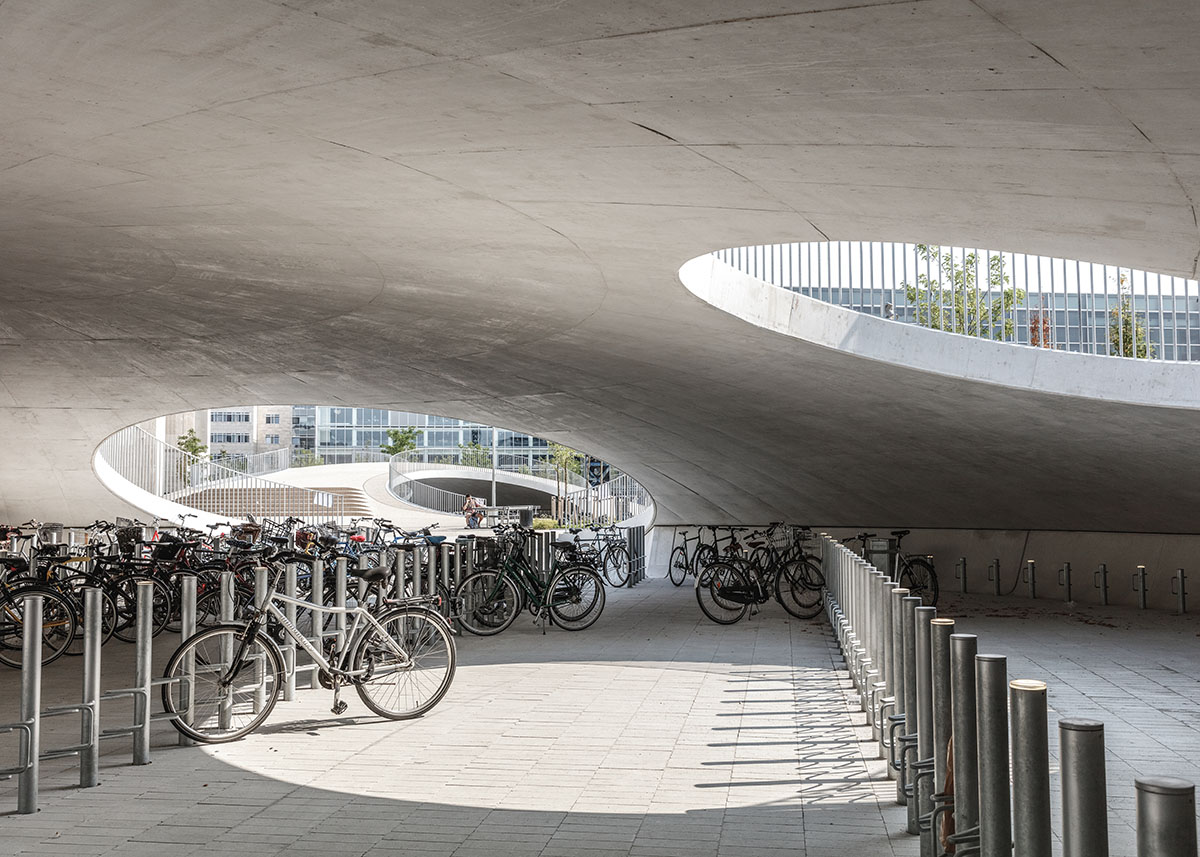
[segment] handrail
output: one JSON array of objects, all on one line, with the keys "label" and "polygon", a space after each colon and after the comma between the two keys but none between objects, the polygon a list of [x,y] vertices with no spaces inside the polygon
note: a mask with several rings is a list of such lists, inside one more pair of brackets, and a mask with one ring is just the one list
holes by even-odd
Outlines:
[{"label": "handrail", "polygon": [[[194,455],[158,439],[137,425],[118,431],[103,441],[97,451],[97,456],[116,474],[137,490],[182,506],[223,516],[240,517],[247,515],[285,517],[291,515],[310,521],[345,520],[345,499],[339,495],[266,480]],[[135,498],[123,497],[136,504]]]},{"label": "handrail", "polygon": [[750,246],[720,250],[711,254],[716,260],[754,278],[835,305],[900,322],[1021,345],[1101,355],[1183,362],[1200,360],[1200,282],[1126,267],[1009,252],[933,245],[884,242],[833,241]]}]

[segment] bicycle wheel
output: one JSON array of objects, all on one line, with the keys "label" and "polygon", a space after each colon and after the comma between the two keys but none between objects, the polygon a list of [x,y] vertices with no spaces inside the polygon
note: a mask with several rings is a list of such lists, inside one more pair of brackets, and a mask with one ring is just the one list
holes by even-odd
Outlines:
[{"label": "bicycle wheel", "polygon": [[574,566],[561,571],[552,579],[548,589],[548,608],[551,620],[558,626],[571,631],[583,630],[591,625],[599,618],[605,603],[604,583],[598,574],[584,566]]},{"label": "bicycle wheel", "polygon": [[698,576],[701,571],[710,564],[718,561],[719,557],[716,547],[710,544],[700,544],[692,558],[691,571],[694,576]]},{"label": "bicycle wheel", "polygon": [[733,566],[723,562],[714,562],[701,571],[696,580],[695,590],[698,603],[703,613],[711,620],[719,624],[733,624],[744,618],[750,605],[744,600],[750,592],[750,585],[744,574]]},{"label": "bicycle wheel", "polygon": [[386,637],[376,628],[369,626],[351,659],[356,691],[366,706],[375,713],[389,719],[406,719],[420,716],[432,708],[444,697],[452,681],[456,666],[456,648],[447,625],[440,615],[430,609],[412,606],[393,609],[378,618],[386,633]]},{"label": "bicycle wheel", "polygon": [[0,662],[20,670],[23,662],[24,598],[25,594],[37,594],[42,596],[41,660],[43,665],[51,663],[66,652],[77,636],[78,622],[74,607],[69,599],[52,589],[35,586],[27,586],[9,590],[10,600],[6,597],[0,608]]},{"label": "bicycle wheel", "polygon": [[481,570],[464,579],[457,593],[462,605],[458,618],[463,627],[471,633],[482,636],[497,634],[509,627],[515,620],[520,608],[520,599],[516,588],[510,580],[495,570]]},{"label": "bicycle wheel", "polygon": [[787,563],[780,569],[775,581],[775,597],[788,613],[798,618],[806,619],[816,617],[822,610],[823,605],[822,578],[820,570],[811,563],[796,559]]},{"label": "bicycle wheel", "polygon": [[690,565],[684,545],[678,545],[671,552],[668,569],[668,577],[675,586],[681,586],[685,581],[690,569]]},{"label": "bicycle wheel", "polygon": [[112,597],[93,577],[83,574],[77,574],[61,580],[57,587],[59,591],[70,599],[76,614],[78,624],[76,636],[65,653],[69,655],[82,655],[85,650],[86,628],[86,617],[84,588],[89,587],[97,588],[100,592],[101,620],[100,642],[103,646],[113,635],[118,621],[118,614],[116,602]]},{"label": "bicycle wheel", "polygon": [[620,543],[610,543],[603,554],[603,569],[605,579],[613,586],[620,587],[625,585],[629,577],[629,553],[627,547]]},{"label": "bicycle wheel", "polygon": [[268,717],[278,698],[285,677],[282,655],[274,642],[260,633],[246,640],[247,626],[224,624],[202,630],[182,643],[169,659],[164,678],[182,680],[163,684],[162,700],[165,711],[181,716],[170,721],[179,732],[199,742],[218,743],[234,740],[252,732]]},{"label": "bicycle wheel", "polygon": [[905,560],[898,581],[900,587],[909,589],[910,596],[920,597],[924,606],[936,606],[939,593],[938,583],[936,573],[931,563],[923,557],[912,557]]},{"label": "bicycle wheel", "polygon": [[125,642],[136,642],[137,622],[137,582],[149,582],[153,584],[152,607],[152,636],[156,636],[163,631],[170,620],[173,610],[173,601],[170,590],[162,580],[148,575],[130,574],[115,581],[112,592],[118,615],[114,636]]}]

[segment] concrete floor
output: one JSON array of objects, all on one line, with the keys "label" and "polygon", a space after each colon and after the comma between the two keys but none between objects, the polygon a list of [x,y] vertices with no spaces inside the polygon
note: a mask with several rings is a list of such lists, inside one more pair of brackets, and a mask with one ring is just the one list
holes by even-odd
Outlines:
[{"label": "concrete floor", "polygon": [[[633,590],[610,591],[605,614],[594,627],[577,635],[552,629],[544,636],[524,618],[498,638],[461,638],[456,681],[442,704],[423,719],[399,723],[377,720],[351,696],[348,715],[332,718],[327,691],[302,691],[297,702],[279,704],[264,730],[239,743],[207,748],[177,748],[172,730],[156,726],[153,765],[131,768],[126,745],[107,745],[99,789],[73,789],[75,773],[58,762],[45,765],[40,814],[0,816],[0,854],[148,855],[321,854],[375,857],[414,854],[471,855],[915,855],[918,850],[874,755],[826,623],[789,620],[775,604],[737,627],[716,627],[701,616],[690,591],[653,579]],[[961,618],[959,629],[980,634],[980,650],[1009,654],[1010,676],[1048,679],[1053,716],[1097,716],[1108,725],[1112,855],[1132,855],[1132,777],[1156,772],[1196,779],[1200,667],[1195,622],[1175,616],[1008,601],[956,604],[948,596],[942,614]],[[63,659],[47,668],[46,705],[76,697],[79,661]],[[115,643],[107,650],[106,687],[129,683],[131,647]],[[18,675],[0,672],[0,721],[13,719]],[[68,723],[48,728],[46,745],[71,741]],[[15,807],[13,782],[0,783],[0,809]],[[175,641],[163,637],[155,659],[164,661]]]}]

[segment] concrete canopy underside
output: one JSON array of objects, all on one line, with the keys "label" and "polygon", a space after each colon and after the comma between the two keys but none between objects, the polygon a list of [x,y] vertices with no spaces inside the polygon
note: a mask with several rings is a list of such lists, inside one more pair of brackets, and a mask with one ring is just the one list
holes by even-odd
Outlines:
[{"label": "concrete canopy underside", "polygon": [[346,403],[465,417],[538,434],[590,451],[631,473],[655,495],[660,523],[784,520],[924,526],[1195,532],[1200,472],[1193,450],[1200,415],[1193,410],[1119,405],[984,385],[878,363],[759,329],[705,304],[683,289],[676,272],[687,259],[720,247],[780,241],[838,239],[932,241],[1094,260],[1195,277],[1200,151],[1196,4],[933,0],[855,4],[782,2],[527,2],[393,3],[340,0],[67,3],[60,0],[7,0],[0,20],[0,518],[89,519],[121,508],[92,475],[90,454],[107,433],[157,414],[243,403]]}]

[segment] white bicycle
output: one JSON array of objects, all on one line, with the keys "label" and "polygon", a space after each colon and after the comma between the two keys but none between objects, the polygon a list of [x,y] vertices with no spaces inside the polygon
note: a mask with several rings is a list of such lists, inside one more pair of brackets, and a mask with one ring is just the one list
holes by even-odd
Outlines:
[{"label": "white bicycle", "polygon": [[[351,684],[368,709],[388,719],[412,719],[432,709],[446,694],[455,672],[456,650],[450,628],[430,598],[386,601],[376,615],[365,606],[338,607],[317,605],[277,593],[282,570],[277,567],[271,571],[265,597],[255,603],[248,622],[215,624],[186,639],[167,662],[162,689],[163,704],[177,730],[198,742],[215,743],[231,741],[251,733],[266,720],[277,701],[286,676],[282,650],[267,633],[268,623],[275,624],[311,657],[319,683],[334,692],[333,714],[342,714],[347,706],[339,697],[341,687]],[[343,634],[324,639],[324,651],[303,635],[277,605],[288,604],[323,613],[353,615],[353,625]],[[385,568],[350,570],[369,584],[386,575]]]}]

